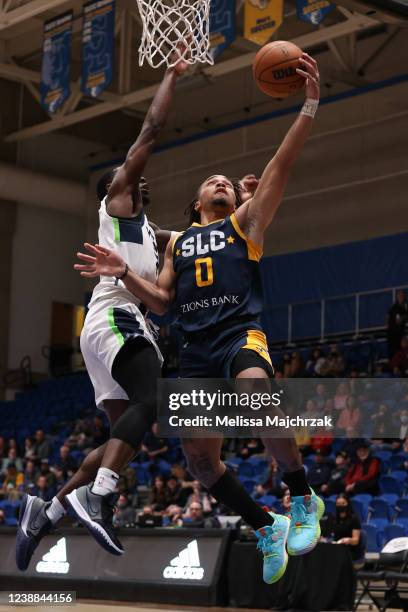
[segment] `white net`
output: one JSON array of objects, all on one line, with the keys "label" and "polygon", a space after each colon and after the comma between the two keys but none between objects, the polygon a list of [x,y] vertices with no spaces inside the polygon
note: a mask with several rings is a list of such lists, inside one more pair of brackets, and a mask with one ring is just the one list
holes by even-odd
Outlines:
[{"label": "white net", "polygon": [[155,69],[162,65],[173,66],[182,61],[192,64],[199,62],[213,64],[213,60],[209,51],[209,20],[210,0],[137,0],[139,10],[143,25],[142,39],[139,49],[139,65],[142,66],[145,60]]}]

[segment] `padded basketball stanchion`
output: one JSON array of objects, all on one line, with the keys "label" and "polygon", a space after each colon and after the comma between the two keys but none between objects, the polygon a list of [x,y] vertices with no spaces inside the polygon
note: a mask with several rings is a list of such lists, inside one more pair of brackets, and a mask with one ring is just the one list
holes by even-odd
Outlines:
[{"label": "padded basketball stanchion", "polygon": [[[199,63],[214,64],[213,59],[209,51],[210,44],[209,39],[209,20],[210,0],[137,0],[139,10],[143,26],[142,40],[139,49],[139,65],[142,66],[145,59],[153,68],[157,68],[164,64],[171,67],[182,61],[192,64]],[[174,53],[178,49],[179,56],[174,60]]]}]

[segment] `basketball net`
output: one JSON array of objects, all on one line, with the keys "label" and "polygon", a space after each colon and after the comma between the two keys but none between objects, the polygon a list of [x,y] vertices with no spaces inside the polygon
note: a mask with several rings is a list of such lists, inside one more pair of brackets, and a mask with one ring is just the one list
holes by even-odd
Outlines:
[{"label": "basketball net", "polygon": [[212,64],[214,63],[209,51],[209,20],[210,0],[137,0],[143,27],[142,39],[139,49],[139,65],[142,66],[145,59],[153,68],[157,68],[164,64],[171,67],[182,61],[193,64],[198,62]]}]

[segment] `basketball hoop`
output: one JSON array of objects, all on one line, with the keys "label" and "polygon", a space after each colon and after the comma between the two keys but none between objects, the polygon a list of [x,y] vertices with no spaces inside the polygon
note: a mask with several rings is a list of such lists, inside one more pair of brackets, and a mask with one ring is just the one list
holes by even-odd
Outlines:
[{"label": "basketball hoop", "polygon": [[[143,26],[142,40],[139,49],[139,66],[143,65],[145,58],[152,68],[157,68],[164,64],[171,67],[182,61],[192,64],[199,62],[212,64],[214,63],[209,51],[209,20],[210,0],[137,0],[139,10]],[[178,58],[175,54],[178,49]]]}]

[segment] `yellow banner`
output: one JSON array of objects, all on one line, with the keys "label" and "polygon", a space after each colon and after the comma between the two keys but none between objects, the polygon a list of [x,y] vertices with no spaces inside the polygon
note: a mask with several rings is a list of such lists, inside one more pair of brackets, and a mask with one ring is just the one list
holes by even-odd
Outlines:
[{"label": "yellow banner", "polygon": [[244,37],[260,45],[264,45],[269,40],[272,35],[281,25],[283,17],[283,0],[245,0],[244,31]]}]

